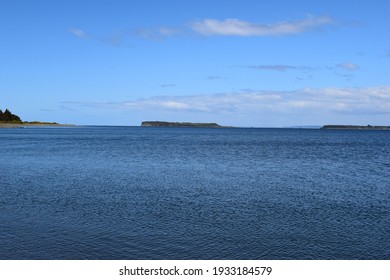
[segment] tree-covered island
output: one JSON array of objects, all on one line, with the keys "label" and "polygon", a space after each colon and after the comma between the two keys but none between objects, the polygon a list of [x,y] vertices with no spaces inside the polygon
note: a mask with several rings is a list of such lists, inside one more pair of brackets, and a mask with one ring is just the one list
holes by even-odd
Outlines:
[{"label": "tree-covered island", "polygon": [[345,130],[390,130],[390,126],[375,126],[369,125],[365,126],[361,125],[325,125],[320,128],[329,130],[333,129],[334,130],[338,129]]},{"label": "tree-covered island", "polygon": [[23,126],[60,126],[62,125],[55,122],[49,122],[31,121],[33,122],[24,121],[17,115],[13,114],[9,109],[5,109],[4,113],[0,108],[0,128],[25,127]]},{"label": "tree-covered island", "polygon": [[158,121],[143,121],[141,124],[142,127],[190,127],[209,128],[221,128],[224,126],[219,125],[216,123],[201,123],[181,122],[176,122]]},{"label": "tree-covered island", "polygon": [[3,112],[0,108],[0,122],[4,122],[9,123],[9,122],[14,123],[22,123],[22,121],[19,116],[16,115],[11,113],[9,109],[7,109]]}]

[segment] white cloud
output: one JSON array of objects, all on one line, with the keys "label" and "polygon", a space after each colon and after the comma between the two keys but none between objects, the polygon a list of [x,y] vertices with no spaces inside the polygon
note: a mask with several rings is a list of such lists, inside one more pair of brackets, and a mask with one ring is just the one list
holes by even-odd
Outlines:
[{"label": "white cloud", "polygon": [[390,114],[390,86],[382,86],[378,87],[358,88],[341,88],[305,89],[300,99],[306,98],[306,100],[316,101],[319,104],[318,109],[322,110],[333,111],[356,114],[363,112],[373,114]]},{"label": "white cloud", "polygon": [[374,123],[387,125],[390,118],[390,86],[383,86],[360,88],[341,88],[337,87],[319,88],[305,88],[292,91],[266,91],[244,90],[240,92],[204,95],[178,96],[157,96],[143,99],[120,102],[63,102],[67,107],[86,106],[100,111],[106,109],[117,111],[126,112],[146,118],[168,116],[172,119],[191,119],[195,121],[202,119],[208,120],[213,119],[221,120],[227,124],[262,126],[279,126],[299,124],[323,124],[331,122],[346,123]]},{"label": "white cloud", "polygon": [[148,110],[150,109],[155,110],[163,109],[184,110],[203,112],[229,112],[257,107],[263,102],[266,104],[266,101],[276,100],[280,98],[279,95],[271,92],[267,93],[259,93],[245,92],[243,93],[229,93],[225,94],[203,95],[181,96],[171,96],[155,97],[142,100],[130,101],[117,104],[122,107],[131,109]]},{"label": "white cloud", "polygon": [[246,113],[251,114],[259,110],[264,110],[276,112],[286,112],[297,109],[305,109],[327,111],[333,111],[358,114],[361,110],[378,114],[383,113],[390,114],[390,86],[383,86],[379,87],[359,88],[340,88],[332,87],[319,89],[311,88],[306,88],[293,91],[259,91],[247,90],[236,93],[230,93],[206,95],[176,96],[158,96],[145,99],[114,103],[90,103],[89,105],[95,107],[100,107],[105,106],[133,110],[171,110],[220,113],[235,112]]},{"label": "white cloud", "polygon": [[162,106],[163,108],[174,109],[189,109],[191,106],[188,104],[184,102],[170,101],[164,101],[159,103],[159,106]]},{"label": "white cloud", "polygon": [[252,23],[236,19],[228,19],[224,20],[208,19],[191,23],[190,26],[194,31],[200,34],[208,36],[216,35],[229,36],[261,36],[284,35],[299,34],[315,28],[331,24],[334,22],[330,17],[324,16],[309,16],[308,18],[298,21],[282,22],[271,24]]},{"label": "white cloud", "polygon": [[351,71],[355,71],[360,69],[360,68],[357,64],[351,63],[341,63],[337,65],[336,66],[345,70]]},{"label": "white cloud", "polygon": [[[313,16],[309,15],[306,19],[295,21],[285,21],[271,24],[246,22],[241,20],[232,18],[223,20],[210,19],[206,19],[189,23],[186,27],[167,27],[145,28],[140,28],[133,30],[132,34],[146,39],[159,40],[170,37],[181,35],[186,35],[189,31],[198,33],[202,35],[210,36],[214,35],[231,36],[259,36],[288,35],[297,34],[335,23],[333,19],[327,16]],[[67,31],[80,38],[108,43],[115,45],[122,44],[126,36],[126,32],[116,33],[112,35],[103,37],[93,35],[79,28],[72,28]]]}]

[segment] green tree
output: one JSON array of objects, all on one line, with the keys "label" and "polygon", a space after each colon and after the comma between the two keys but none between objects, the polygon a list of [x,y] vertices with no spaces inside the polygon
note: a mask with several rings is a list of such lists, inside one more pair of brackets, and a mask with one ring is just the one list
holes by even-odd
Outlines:
[{"label": "green tree", "polygon": [[12,114],[10,110],[8,109],[6,109],[3,113],[0,109],[0,121],[9,122],[21,122],[21,120],[19,116]]}]

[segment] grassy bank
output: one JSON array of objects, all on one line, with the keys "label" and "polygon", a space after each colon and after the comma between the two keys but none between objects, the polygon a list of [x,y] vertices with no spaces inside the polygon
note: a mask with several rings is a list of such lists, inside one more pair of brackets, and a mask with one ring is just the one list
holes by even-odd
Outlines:
[{"label": "grassy bank", "polygon": [[28,127],[45,126],[43,127],[51,126],[55,127],[60,126],[73,126],[75,125],[67,124],[61,124],[53,122],[42,122],[35,121],[31,122],[0,122],[0,128],[19,128]]}]

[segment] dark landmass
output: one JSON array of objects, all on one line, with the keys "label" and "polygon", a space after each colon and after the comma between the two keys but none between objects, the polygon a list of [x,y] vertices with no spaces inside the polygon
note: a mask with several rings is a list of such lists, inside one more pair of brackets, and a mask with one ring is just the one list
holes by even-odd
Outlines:
[{"label": "dark landmass", "polygon": [[338,129],[357,130],[390,130],[390,126],[373,126],[369,125],[365,126],[353,125],[325,125],[320,129]]},{"label": "dark landmass", "polygon": [[282,128],[297,129],[320,129],[321,127],[322,126],[314,125],[305,125],[303,126],[292,126],[284,127]]},{"label": "dark landmass", "polygon": [[225,126],[221,126],[216,123],[201,123],[181,122],[175,122],[155,121],[145,121],[143,122],[142,122],[141,126],[146,127],[191,127],[210,128],[221,128]]},{"label": "dark landmass", "polygon": [[19,116],[15,115],[16,114],[11,113],[9,109],[7,109],[3,112],[0,108],[0,122],[9,122],[13,123],[22,122],[22,121]]},{"label": "dark landmass", "polygon": [[46,122],[34,121],[30,122],[26,121],[22,121],[20,117],[12,113],[11,113],[9,109],[7,109],[3,112],[4,111],[0,110],[0,128],[19,128],[35,126],[73,126],[71,125],[63,124],[59,124],[55,122]]}]

